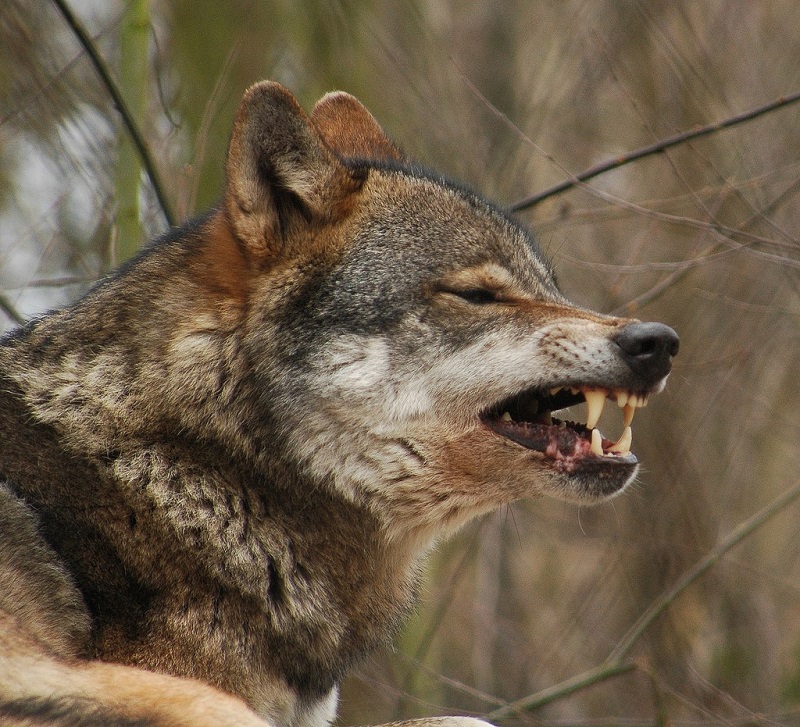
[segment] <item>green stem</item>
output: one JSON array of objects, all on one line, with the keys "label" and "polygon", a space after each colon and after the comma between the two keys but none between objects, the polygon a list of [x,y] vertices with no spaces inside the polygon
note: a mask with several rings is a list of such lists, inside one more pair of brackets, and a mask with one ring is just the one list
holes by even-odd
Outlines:
[{"label": "green stem", "polygon": [[5,295],[0,294],[0,310],[8,316],[11,320],[20,325],[24,323],[24,319]]},{"label": "green stem", "polygon": [[[120,26],[120,84],[128,102],[129,111],[141,121],[145,116],[147,99],[148,43],[149,19],[149,0],[129,0]],[[120,262],[133,256],[141,246],[144,237],[140,219],[141,214],[140,203],[142,164],[134,144],[125,136],[121,136],[119,145],[116,186],[117,196],[117,209],[116,220],[118,231],[117,255]]]}]

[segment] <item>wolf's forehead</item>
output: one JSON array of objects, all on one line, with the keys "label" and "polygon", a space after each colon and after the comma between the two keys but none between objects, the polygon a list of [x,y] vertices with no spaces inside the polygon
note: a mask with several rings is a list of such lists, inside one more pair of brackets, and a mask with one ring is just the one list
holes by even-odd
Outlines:
[{"label": "wolf's forehead", "polygon": [[393,184],[378,185],[379,191],[362,220],[359,234],[361,252],[374,258],[379,257],[401,269],[434,275],[440,275],[466,268],[490,265],[503,268],[522,286],[555,291],[556,287],[552,269],[529,230],[497,206],[470,190],[445,180],[416,175],[393,174],[390,178]]}]

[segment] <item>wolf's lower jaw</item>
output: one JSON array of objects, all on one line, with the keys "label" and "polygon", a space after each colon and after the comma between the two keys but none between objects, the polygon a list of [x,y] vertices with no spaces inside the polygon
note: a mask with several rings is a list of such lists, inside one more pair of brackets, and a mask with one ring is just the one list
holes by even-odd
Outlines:
[{"label": "wolf's lower jaw", "polygon": [[[646,406],[650,392],[630,392],[618,389],[609,389],[573,387],[554,387],[547,390],[531,389],[520,393],[492,407],[482,418],[491,430],[524,447],[544,454],[558,470],[569,472],[579,468],[582,460],[592,459],[595,467],[601,465],[630,467],[637,464],[637,460],[630,450],[632,439],[631,423],[636,409]],[[607,398],[615,401],[623,411],[623,433],[616,442],[604,438],[596,427]],[[586,425],[552,418],[551,412],[571,406],[583,401],[587,404],[587,420]]]}]

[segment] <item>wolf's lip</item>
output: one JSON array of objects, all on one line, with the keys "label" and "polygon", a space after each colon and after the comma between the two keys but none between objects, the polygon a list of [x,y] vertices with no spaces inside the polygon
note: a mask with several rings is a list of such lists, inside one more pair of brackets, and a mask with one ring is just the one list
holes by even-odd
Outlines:
[{"label": "wolf's lip", "polygon": [[[482,418],[492,430],[525,447],[543,453],[553,460],[564,462],[586,457],[601,458],[608,463],[635,464],[637,459],[630,451],[632,436],[631,424],[636,409],[646,406],[649,392],[633,392],[617,389],[606,389],[595,387],[553,387],[548,389],[530,389],[501,402],[490,409]],[[616,442],[603,437],[596,426],[607,398],[614,400],[623,411],[623,432]],[[571,406],[585,400],[587,411],[586,425],[552,418],[551,412]]]},{"label": "wolf's lip", "polygon": [[604,454],[598,456],[593,450],[592,437],[591,433],[599,430],[589,430],[582,424],[571,422],[558,422],[550,425],[522,422],[507,422],[500,419],[487,419],[486,423],[494,431],[524,447],[543,453],[552,460],[565,464],[574,463],[579,459],[594,458],[610,465],[618,464],[633,465],[639,461],[630,451],[617,453],[610,452],[614,442],[600,436],[600,445]]}]

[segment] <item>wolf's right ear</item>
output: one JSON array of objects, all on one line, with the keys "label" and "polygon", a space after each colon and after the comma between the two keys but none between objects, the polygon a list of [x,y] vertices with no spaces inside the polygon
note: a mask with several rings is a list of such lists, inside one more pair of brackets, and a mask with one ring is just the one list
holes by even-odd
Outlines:
[{"label": "wolf's right ear", "polygon": [[405,158],[401,151],[387,136],[371,113],[354,97],[347,93],[338,91],[326,94],[315,106],[311,115],[312,121],[328,146],[335,152],[343,157],[382,161],[404,162]]},{"label": "wolf's right ear", "polygon": [[345,208],[347,197],[363,185],[363,178],[352,172],[327,148],[320,135],[291,93],[278,83],[264,81],[253,86],[245,93],[235,120],[228,153],[224,202],[226,213],[235,232],[252,253],[277,252],[293,225],[329,221]]}]

